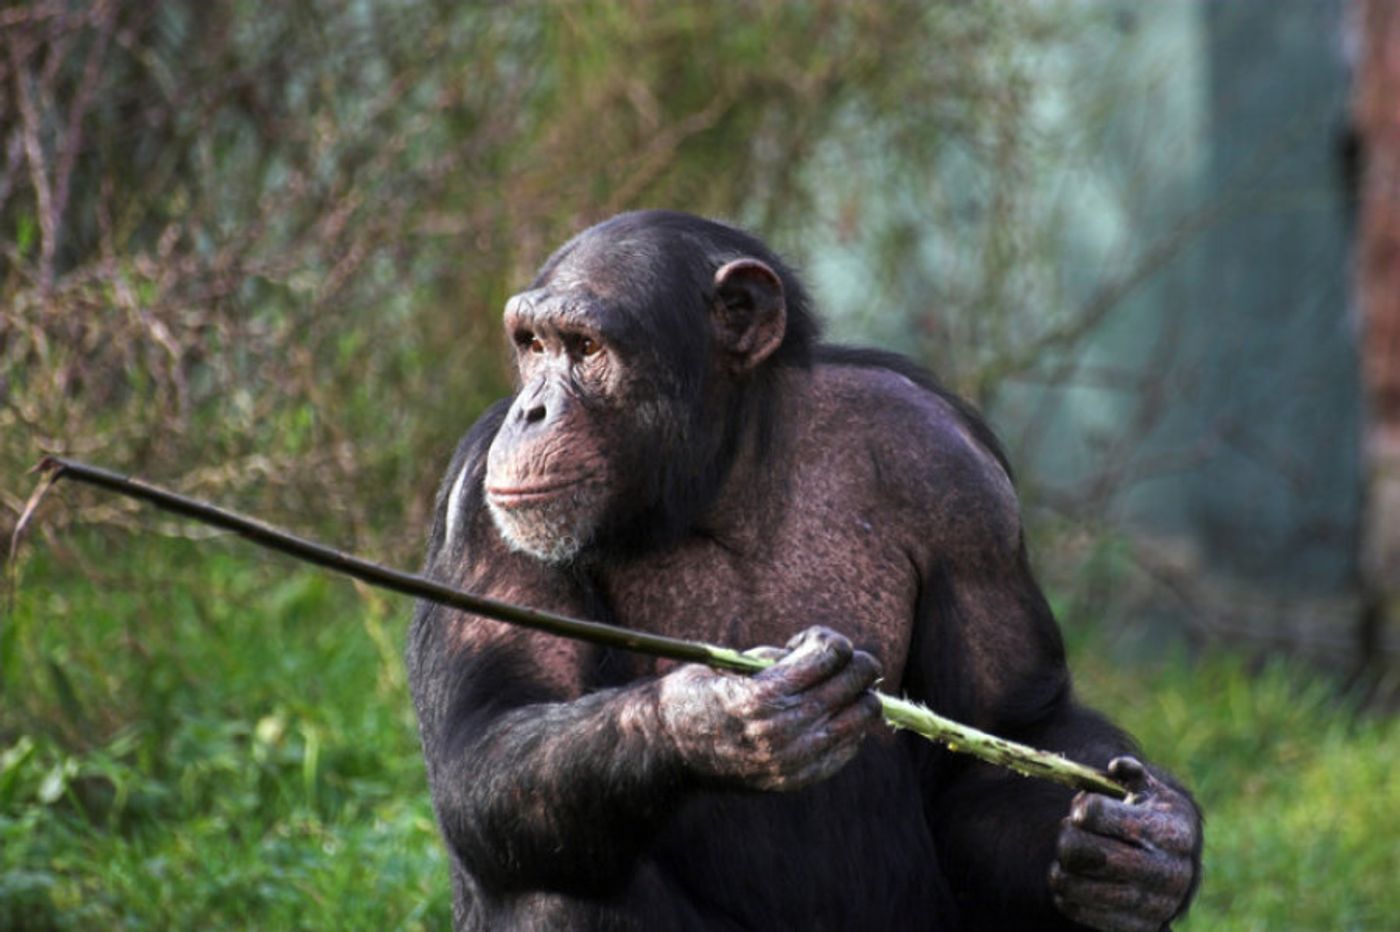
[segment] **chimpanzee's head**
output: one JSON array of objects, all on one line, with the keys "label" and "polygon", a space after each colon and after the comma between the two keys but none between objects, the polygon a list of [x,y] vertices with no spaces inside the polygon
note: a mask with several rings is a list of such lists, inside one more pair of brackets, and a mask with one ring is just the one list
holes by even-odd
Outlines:
[{"label": "chimpanzee's head", "polygon": [[583,232],[552,255],[528,289],[507,301],[503,324],[514,348],[518,391],[489,452],[484,492],[497,528],[512,548],[560,564],[592,549],[655,543],[682,532],[713,498],[749,422],[761,417],[777,366],[806,365],[816,333],[801,283],[761,242],[737,229],[682,213],[646,211],[620,215]]}]

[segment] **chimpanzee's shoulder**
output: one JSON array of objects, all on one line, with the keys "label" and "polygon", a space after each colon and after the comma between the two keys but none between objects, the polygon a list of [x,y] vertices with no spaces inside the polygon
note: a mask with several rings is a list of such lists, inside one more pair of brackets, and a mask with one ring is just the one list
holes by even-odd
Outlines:
[{"label": "chimpanzee's shoulder", "polygon": [[939,516],[938,525],[953,530],[969,526],[973,516],[983,523],[982,530],[1009,544],[1020,538],[1019,506],[1006,460],[993,434],[970,405],[938,386],[931,377],[901,357],[873,351],[847,352],[820,359],[812,371],[811,402],[816,434],[837,437],[871,465],[883,497],[905,511],[911,520],[920,521]]}]

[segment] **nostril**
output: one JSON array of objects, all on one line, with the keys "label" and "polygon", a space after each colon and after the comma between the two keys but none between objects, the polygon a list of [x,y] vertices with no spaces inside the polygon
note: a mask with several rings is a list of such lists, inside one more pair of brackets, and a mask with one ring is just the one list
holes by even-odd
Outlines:
[{"label": "nostril", "polygon": [[546,415],[546,409],[543,403],[530,408],[525,411],[525,420],[529,423],[536,423],[544,419]]}]

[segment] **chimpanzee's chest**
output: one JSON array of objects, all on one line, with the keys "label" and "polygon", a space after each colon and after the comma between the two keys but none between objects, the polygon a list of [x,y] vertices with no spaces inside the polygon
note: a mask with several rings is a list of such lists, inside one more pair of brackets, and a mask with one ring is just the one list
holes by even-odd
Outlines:
[{"label": "chimpanzee's chest", "polygon": [[[918,576],[912,559],[883,535],[874,520],[853,511],[823,513],[822,520],[789,521],[731,538],[696,535],[667,550],[612,569],[603,582],[604,593],[620,625],[742,649],[763,645],[781,646],[797,632],[816,624],[832,628],[882,659],[887,686],[896,686],[904,665],[918,591]],[[669,667],[664,660],[654,667],[658,672]]]}]

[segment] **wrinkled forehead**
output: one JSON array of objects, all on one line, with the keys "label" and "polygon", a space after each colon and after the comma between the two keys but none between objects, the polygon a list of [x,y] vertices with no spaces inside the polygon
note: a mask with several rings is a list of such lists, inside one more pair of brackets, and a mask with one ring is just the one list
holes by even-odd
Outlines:
[{"label": "wrinkled forehead", "polygon": [[649,302],[661,279],[656,270],[666,259],[652,244],[641,242],[610,242],[600,240],[571,243],[549,260],[529,288],[506,301],[504,316],[508,324],[535,326],[579,326],[613,334]]},{"label": "wrinkled forehead", "polygon": [[627,305],[644,302],[668,276],[673,276],[677,262],[676,250],[668,250],[654,239],[633,237],[619,239],[599,234],[590,235],[586,233],[559,251],[545,266],[532,284],[532,290],[545,290],[555,293],[587,293],[602,301]]}]

